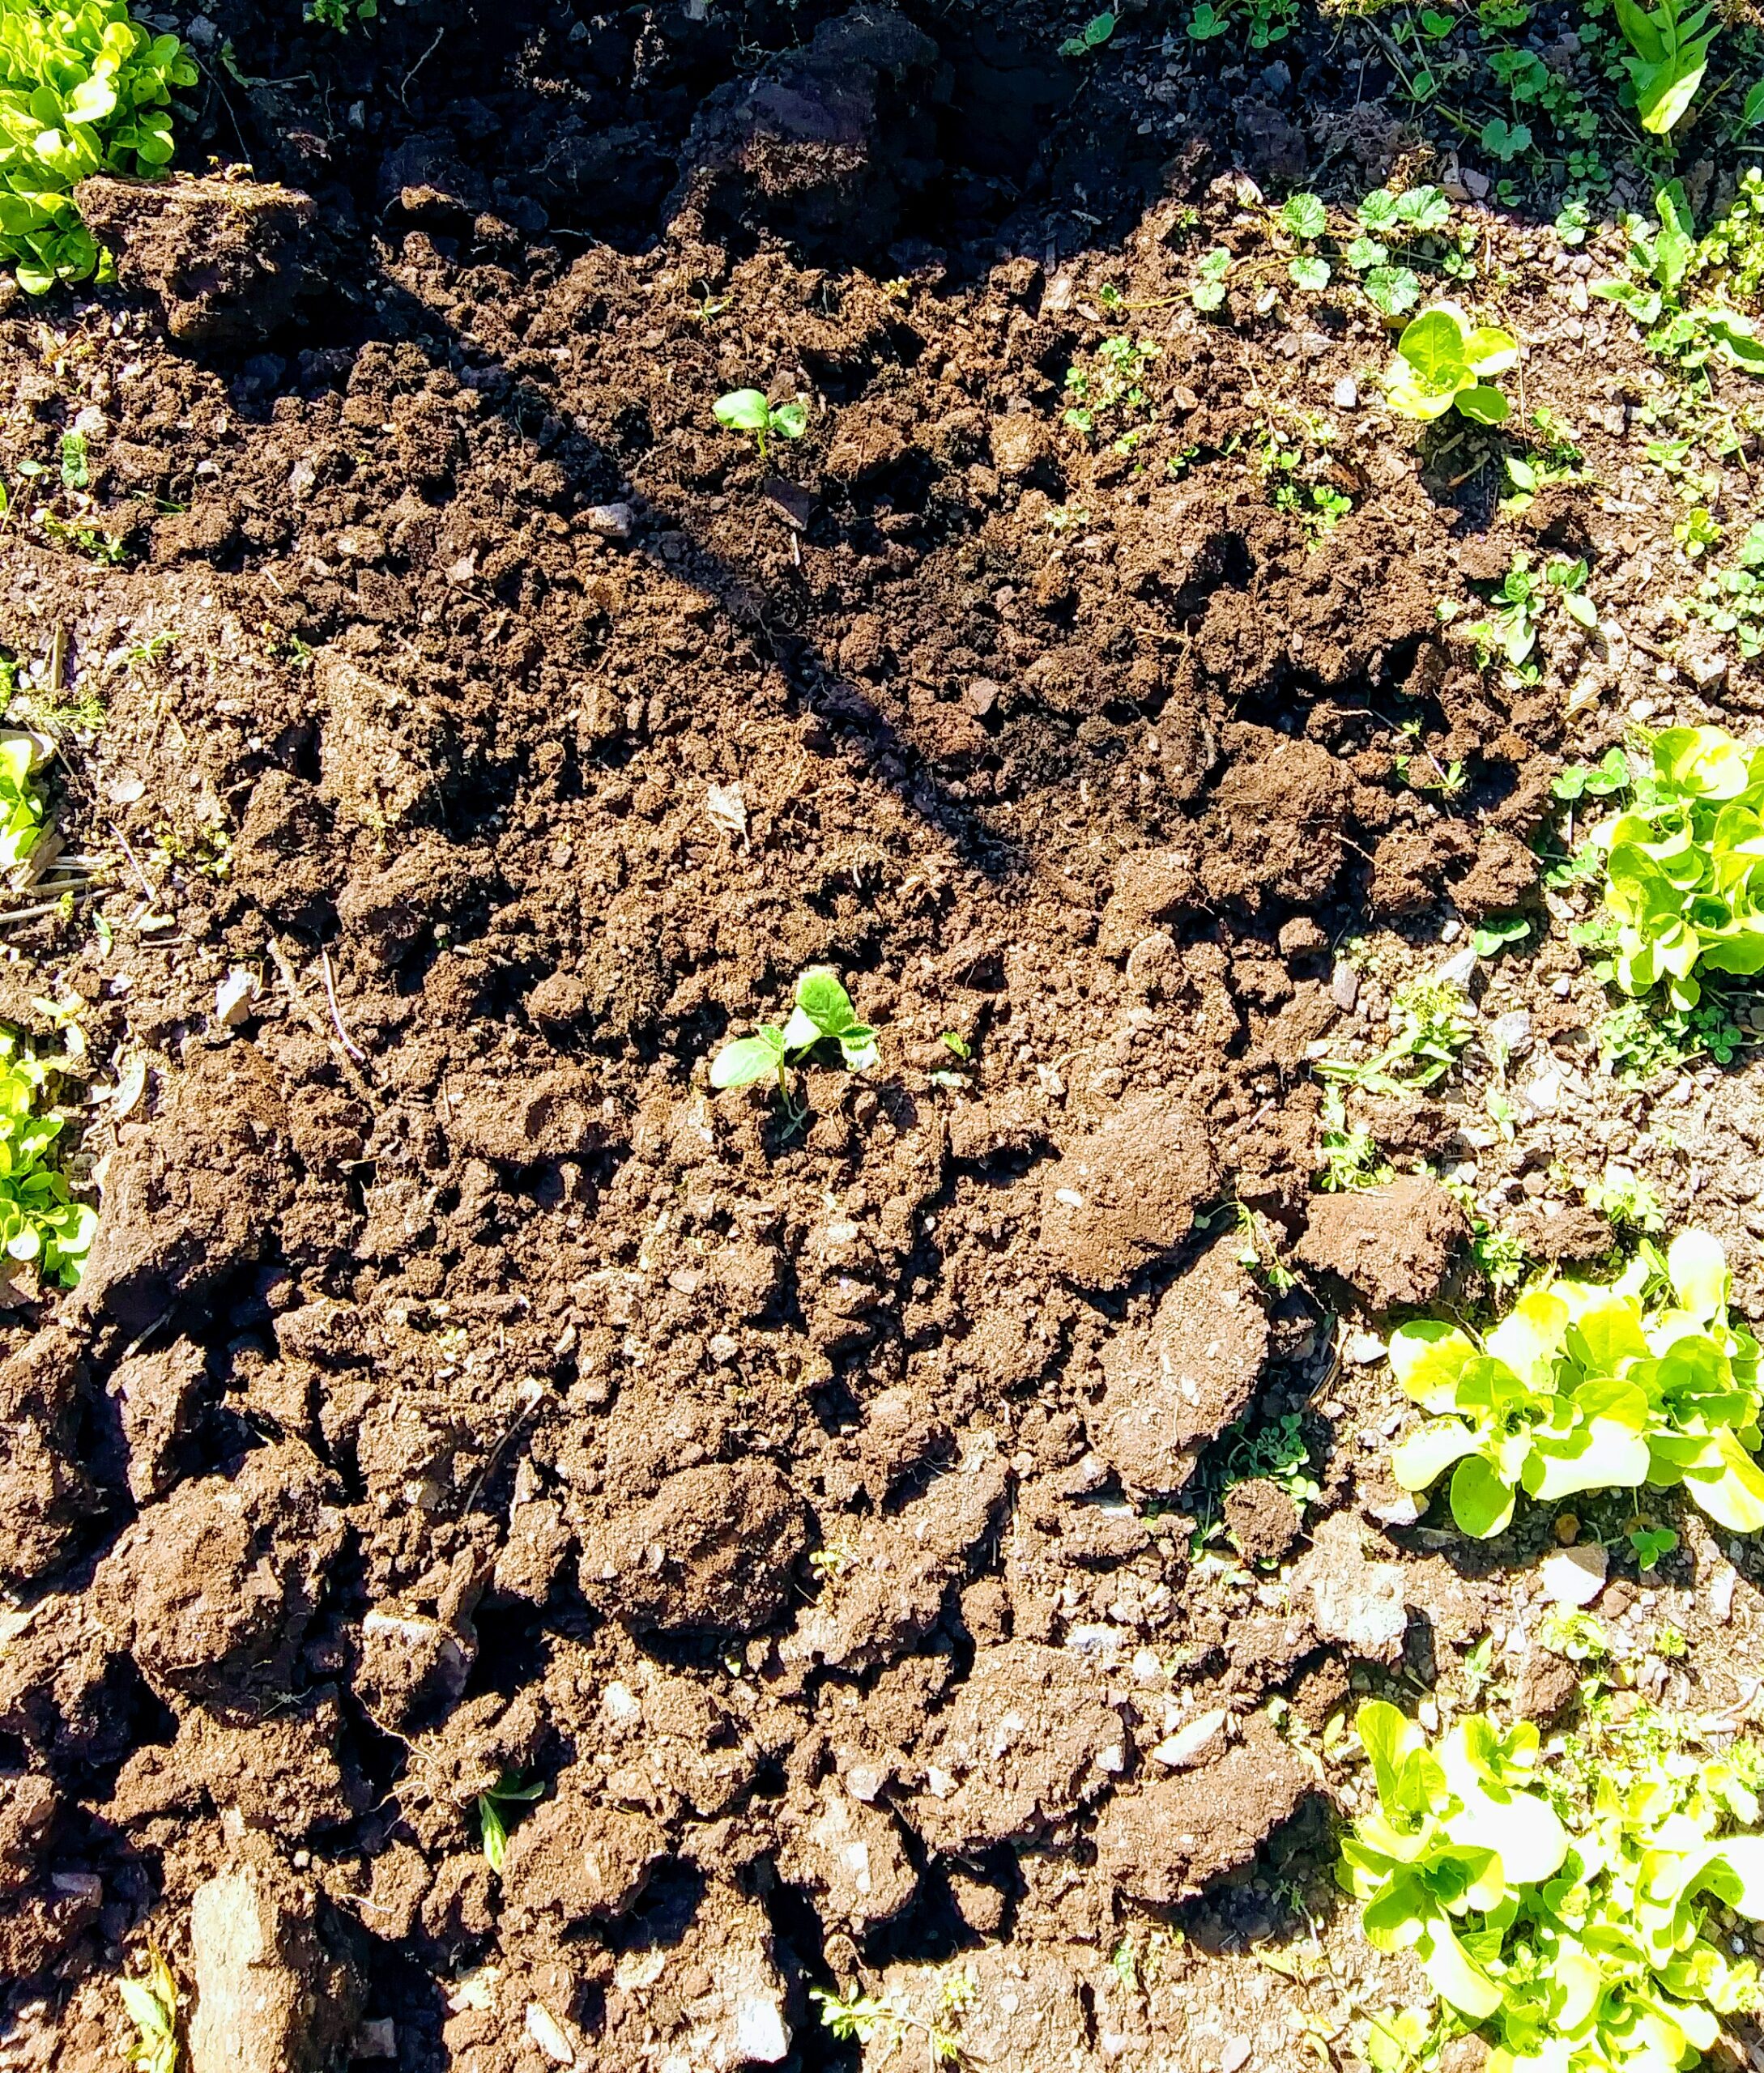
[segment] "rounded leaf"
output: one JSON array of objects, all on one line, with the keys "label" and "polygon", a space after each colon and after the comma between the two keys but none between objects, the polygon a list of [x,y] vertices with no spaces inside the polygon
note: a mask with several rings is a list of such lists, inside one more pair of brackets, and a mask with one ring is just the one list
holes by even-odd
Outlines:
[{"label": "rounded leaf", "polygon": [[1450,1491],[1451,1511],[1459,1530],[1473,1538],[1486,1539],[1505,1530],[1511,1520],[1515,1502],[1514,1490],[1503,1483],[1490,1464],[1479,1454],[1461,1460],[1454,1473]]},{"label": "rounded leaf", "polygon": [[750,389],[728,393],[714,401],[714,414],[718,422],[728,428],[756,434],[765,432],[770,421],[769,407],[763,391]]},{"label": "rounded leaf", "polygon": [[[1510,414],[1508,401],[1499,390],[1487,385],[1476,385],[1459,390],[1453,399],[1459,413],[1474,422],[1493,425],[1505,422]],[[1528,653],[1531,644],[1529,639],[1524,644]]]},{"label": "rounded leaf", "polygon": [[738,1039],[725,1046],[711,1064],[709,1079],[712,1088],[718,1090],[748,1085],[778,1073],[782,1056],[782,1041],[778,1032],[772,1032]]}]

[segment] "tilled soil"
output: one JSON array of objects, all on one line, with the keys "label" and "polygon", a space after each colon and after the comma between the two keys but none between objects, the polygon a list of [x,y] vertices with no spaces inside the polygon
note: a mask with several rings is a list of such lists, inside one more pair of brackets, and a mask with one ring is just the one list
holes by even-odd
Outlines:
[{"label": "tilled soil", "polygon": [[[1618,313],[1574,313],[1574,266],[1522,220],[1485,219],[1501,313],[1528,341],[1525,399],[1574,423],[1590,480],[1502,519],[1485,470],[1415,453],[1374,402],[1386,341],[1362,302],[1204,321],[1186,288],[1209,241],[1253,242],[1270,138],[1351,151],[1367,178],[1441,172],[1413,138],[1365,121],[1357,79],[1327,38],[1251,95],[1126,27],[1106,69],[1079,74],[1030,11],[978,25],[874,7],[733,28],[693,8],[444,23],[412,7],[346,45],[228,15],[179,25],[210,62],[213,147],[312,195],[96,195],[122,287],[6,317],[0,476],[86,432],[91,485],[42,496],[86,544],[14,521],[0,577],[0,632],[35,709],[96,695],[105,717],[63,725],[57,804],[69,844],[114,859],[95,890],[8,930],[0,1005],[31,1028],[73,994],[96,1070],[76,1168],[102,1190],[102,1228],[80,1288],[60,1302],[15,1277],[0,1367],[0,1976],[13,1981],[6,2064],[115,2063],[117,1971],[152,1938],[186,1984],[241,1909],[276,1952],[254,2042],[199,2011],[196,2073],[355,2054],[416,2069],[854,2064],[808,1990],[884,1992],[982,2065],[1183,2067],[1316,2063],[1311,1990],[1232,1958],[1327,1910],[1325,1731],[1372,1675],[1426,1688],[1492,1630],[1524,1705],[1553,1718],[1574,1679],[1535,1639],[1536,1518],[1496,1556],[1405,1509],[1381,1463],[1399,1402],[1349,1314],[1472,1295],[1464,1211],[1431,1180],[1316,1198],[1317,1046],[1374,1038],[1404,958],[1438,963],[1467,922],[1540,905],[1534,850],[1562,756],[1602,751],[1638,696],[1685,717],[1753,710],[1756,670],[1655,680],[1647,641],[1673,510],[1620,493],[1649,378]],[[1528,1177],[1618,1152],[1728,1241],[1754,1292],[1758,1100],[1746,1075],[1675,1081],[1670,1135],[1588,1062],[1598,990],[1558,933],[1530,961],[1481,968],[1485,1014],[1524,1011],[1535,1096],[1511,1144],[1461,1102],[1379,1110],[1380,1140],[1525,1203],[1540,1256],[1598,1258],[1609,1229]],[[1613,1577],[1601,1611],[1687,1630],[1700,1704],[1750,1700],[1760,1601],[1695,1518],[1655,1578]],[[760,1089],[711,1096],[707,1060],[825,963],[883,1035],[872,1071],[805,1071],[800,1125]],[[1588,555],[1604,627],[1548,623],[1538,683],[1506,692],[1437,610],[1549,544]],[[1063,423],[1064,372],[1123,326],[1148,339],[1149,436],[1123,453]],[[1314,542],[1245,461],[1258,425],[1321,413],[1351,513]],[[711,419],[716,395],[750,384],[811,401],[807,435],[759,458]],[[1240,1432],[1297,1416],[1314,1496],[1255,1475],[1216,1499]],[[504,1784],[510,1841],[499,1873],[481,1846],[479,1798]],[[1403,782],[1423,752],[1461,790]]]}]

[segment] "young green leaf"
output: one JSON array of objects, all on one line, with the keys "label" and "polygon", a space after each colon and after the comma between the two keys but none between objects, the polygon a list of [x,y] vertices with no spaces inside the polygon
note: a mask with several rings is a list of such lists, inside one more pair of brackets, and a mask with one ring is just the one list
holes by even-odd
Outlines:
[{"label": "young green leaf", "polygon": [[1327,228],[1327,211],[1321,199],[1313,193],[1302,192],[1289,196],[1281,206],[1280,223],[1290,236],[1307,241],[1322,236]]},{"label": "young green leaf", "polygon": [[712,1063],[709,1074],[710,1085],[716,1089],[743,1087],[769,1077],[782,1080],[785,1057],[784,1032],[771,1025],[762,1025],[754,1035],[733,1041],[723,1048]]},{"label": "young green leaf", "polygon": [[1310,292],[1320,292],[1327,287],[1331,279],[1331,268],[1327,262],[1315,255],[1305,255],[1291,260],[1289,263],[1289,277],[1296,287]]},{"label": "young green leaf", "polygon": [[728,393],[718,398],[714,405],[714,414],[719,423],[731,429],[760,435],[769,428],[771,418],[770,407],[764,392],[750,389]]}]

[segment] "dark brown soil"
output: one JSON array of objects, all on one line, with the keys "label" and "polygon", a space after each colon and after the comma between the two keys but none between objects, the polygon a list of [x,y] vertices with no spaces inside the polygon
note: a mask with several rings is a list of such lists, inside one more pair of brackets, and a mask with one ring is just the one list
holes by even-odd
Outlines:
[{"label": "dark brown soil", "polygon": [[[117,2063],[116,1973],[155,1939],[200,2000],[194,2073],[346,2056],[429,2070],[851,2065],[808,1993],[872,1989],[957,2025],[974,2063],[1200,2069],[1241,2033],[1275,2066],[1294,2033],[1226,1961],[1329,1901],[1321,1738],[1373,1673],[1436,1682],[1497,1622],[1517,1659],[1532,1628],[1495,1568],[1395,1493],[1381,1463],[1395,1405],[1338,1313],[1430,1303],[1462,1262],[1469,1220],[1433,1180],[1318,1195],[1316,1046],[1375,1039],[1389,985],[1334,952],[1387,917],[1417,945],[1536,900],[1536,833],[1577,691],[1641,687],[1630,649],[1553,621],[1537,683],[1503,691],[1437,611],[1537,536],[1417,460],[1371,398],[1385,339],[1363,304],[1205,322],[1187,301],[1197,253],[1255,228],[1242,181],[1360,100],[1327,38],[1253,93],[1164,61],[1144,26],[1081,89],[1050,18],[701,10],[457,19],[414,4],[348,43],[217,7],[207,144],[258,176],[92,194],[121,285],[0,317],[0,478],[37,460],[53,530],[16,515],[0,573],[0,632],[29,704],[101,697],[104,726],[63,723],[57,802],[68,844],[113,859],[71,909],[9,925],[3,1006],[76,998],[94,1068],[75,1168],[104,1203],[91,1265],[65,1302],[21,1282],[0,1343],[0,1946],[8,2067]],[[1640,372],[1602,309],[1568,350],[1534,232],[1498,219],[1532,383],[1615,480]],[[707,1062],[822,964],[883,1035],[874,1071],[803,1070],[799,1126],[762,1088],[712,1095]],[[1145,316],[1156,429],[1126,454],[1063,423],[1064,374],[1116,327],[1105,286]],[[1314,543],[1244,460],[1258,424],[1328,406],[1353,510]],[[1641,605],[1672,525],[1573,492],[1604,610]],[[1556,943],[1520,981],[1540,1065],[1585,1058],[1582,962]],[[1693,1149],[1673,1171],[1756,1280],[1749,1177]],[[760,458],[712,419],[717,394],[752,384],[811,404],[807,435]],[[1300,1415],[1319,1501],[1229,1468],[1241,1432]],[[1463,1101],[1383,1115],[1384,1146],[1449,1162],[1485,1119]],[[1722,1705],[1762,1627],[1750,1584],[1720,1616],[1701,1690]],[[1609,1227],[1526,1191],[1539,1258],[1596,1256]],[[266,1949],[263,2034],[228,2028],[242,1922]],[[1655,1584],[1683,1599],[1734,1558],[1694,1523]],[[1719,1138],[1753,1099],[1706,1088],[1675,1143]],[[1570,1152],[1564,1141],[1481,1147],[1499,1186]],[[480,1796],[525,1786],[502,1860],[486,1856]],[[62,432],[83,429],[91,487],[53,488]],[[1468,773],[1450,794],[1402,781],[1420,752]],[[1527,1703],[1552,1716],[1569,1696],[1526,1658]]]}]

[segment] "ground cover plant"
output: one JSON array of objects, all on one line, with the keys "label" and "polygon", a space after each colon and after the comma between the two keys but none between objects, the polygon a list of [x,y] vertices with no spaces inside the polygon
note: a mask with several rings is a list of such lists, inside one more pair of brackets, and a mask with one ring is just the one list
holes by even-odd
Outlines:
[{"label": "ground cover plant", "polygon": [[[0,685],[23,741],[1,756],[0,1015],[15,1073],[0,1351],[0,2058],[233,2073],[215,2008],[245,2006],[266,2065],[503,2073],[942,2065],[1170,2073],[1325,2065],[1465,2073],[1468,2028],[1523,2064],[1551,2021],[1587,2059],[1636,2039],[1654,1996],[1694,2047],[1761,1948],[1721,1882],[1634,1935],[1628,1874],[1465,1864],[1521,1794],[1541,1794],[1570,1853],[1591,1847],[1574,1735],[1622,1790],[1612,1865],[1678,1848],[1655,1815],[1749,1725],[1764,1624],[1754,1458],[1763,1017],[1743,972],[1624,991],[1597,825],[1640,810],[1650,844],[1724,801],[1644,797],[1663,731],[1758,732],[1753,584],[1764,403],[1747,359],[1760,298],[1758,35],[1742,18],[1528,0],[1329,14],[1287,0],[1108,11],[730,0],[618,9],[167,2],[138,26],[183,46],[168,100],[176,181],[99,180],[75,202],[115,266],[28,298],[0,279]],[[1391,1824],[1432,1851],[1377,1943],[1335,1878],[1342,1830],[1373,1811],[1356,1709],[1394,1700],[1468,1796]],[[1479,2022],[1422,1987],[1444,1922],[1502,2006]],[[1720,1243],[1722,1302],[1672,1283],[1687,1230]],[[1463,1451],[1412,1490],[1391,1475],[1415,1430]],[[1391,1372],[1446,1363],[1424,1407]]]}]

